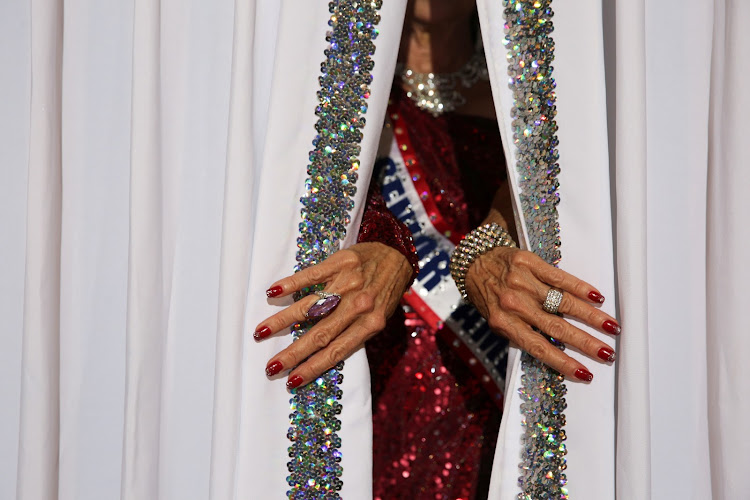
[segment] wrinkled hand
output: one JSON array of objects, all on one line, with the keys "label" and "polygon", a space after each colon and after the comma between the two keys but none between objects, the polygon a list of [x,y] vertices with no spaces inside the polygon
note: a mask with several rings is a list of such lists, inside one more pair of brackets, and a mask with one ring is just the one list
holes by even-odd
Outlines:
[{"label": "wrinkled hand", "polygon": [[577,318],[587,325],[610,334],[620,334],[620,328],[615,319],[592,305],[601,303],[605,300],[594,287],[572,275],[550,265],[533,253],[514,248],[498,247],[477,258],[468,271],[466,277],[467,294],[472,302],[487,320],[493,331],[500,333],[534,357],[564,375],[589,382],[593,377],[586,367],[557,348],[531,327],[536,327],[548,335],[592,357],[607,361],[614,361],[615,353],[608,345],[571,324],[560,316],[544,312],[542,305],[551,287],[558,288],[564,293],[558,312]]},{"label": "wrinkled hand", "polygon": [[[386,320],[394,311],[407,287],[412,271],[407,259],[399,251],[380,243],[359,243],[347,249],[338,251],[324,261],[278,281],[269,288],[269,296],[282,297],[311,286],[325,282],[325,291],[341,295],[341,299],[336,309],[313,326],[305,335],[275,356],[267,365],[266,372],[269,377],[291,368],[286,387],[294,388],[314,380],[323,373],[347,357],[385,327]],[[256,329],[255,340],[261,340],[305,319],[305,313],[320,298],[313,294],[303,298],[261,322]]]}]

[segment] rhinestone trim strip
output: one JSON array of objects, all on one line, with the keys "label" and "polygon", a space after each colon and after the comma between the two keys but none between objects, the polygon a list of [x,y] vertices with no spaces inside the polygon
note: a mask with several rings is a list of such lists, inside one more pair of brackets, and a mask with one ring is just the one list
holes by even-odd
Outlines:
[{"label": "rhinestone trim strip", "polygon": [[[517,149],[517,166],[520,177],[520,202],[529,233],[530,249],[553,265],[557,265],[561,257],[557,205],[559,201],[558,165],[555,82],[552,73],[554,49],[551,0],[503,0],[504,10],[509,82],[514,98],[512,113],[513,139]],[[521,488],[520,500],[568,498],[566,468],[565,424],[566,390],[563,376],[525,353],[522,358],[523,372],[520,389],[523,432],[523,451],[520,466],[519,484]],[[550,340],[562,349],[563,345]]]},{"label": "rhinestone trim strip", "polygon": [[[374,45],[382,0],[365,1],[335,0],[329,3],[329,30],[326,34],[327,47],[319,79],[316,134],[310,154],[302,204],[295,272],[320,262],[339,249],[351,219],[349,213],[354,207],[355,184],[358,176],[360,147],[372,80]],[[288,469],[289,499],[340,499],[342,480],[340,421],[338,417],[342,410],[340,385],[343,379],[343,362],[308,385],[292,391],[289,437],[290,442]],[[306,322],[294,325],[292,332],[295,340],[303,335],[315,322]]]}]

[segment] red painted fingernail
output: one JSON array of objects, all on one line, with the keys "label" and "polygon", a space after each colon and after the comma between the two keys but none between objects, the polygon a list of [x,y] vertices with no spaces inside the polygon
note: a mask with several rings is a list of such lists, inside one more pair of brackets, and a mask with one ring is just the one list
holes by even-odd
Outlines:
[{"label": "red painted fingernail", "polygon": [[283,369],[283,364],[279,361],[274,361],[267,365],[267,366],[265,371],[267,376],[271,377],[277,374]]},{"label": "red painted fingernail", "polygon": [[580,380],[589,382],[593,380],[593,374],[588,371],[588,370],[580,368],[576,370],[574,374],[576,378],[580,379]]},{"label": "red painted fingernail", "polygon": [[621,332],[621,327],[616,323],[612,321],[608,320],[607,320],[602,324],[602,328],[604,331],[613,335],[619,335]]},{"label": "red painted fingernail", "polygon": [[256,341],[259,341],[271,335],[271,330],[267,326],[263,326],[254,332],[253,336]]},{"label": "red painted fingernail", "polygon": [[266,291],[267,298],[268,297],[276,297],[280,295],[283,291],[282,287],[280,286],[275,286],[270,288]]},{"label": "red painted fingernail", "polygon": [[294,375],[287,381],[286,386],[288,389],[292,389],[296,388],[301,385],[303,381],[302,377],[298,375]]},{"label": "red painted fingernail", "polygon": [[599,358],[605,361],[610,362],[614,362],[616,358],[615,352],[611,349],[607,347],[603,347],[599,349],[597,354]]},{"label": "red painted fingernail", "polygon": [[596,302],[600,304],[604,303],[605,299],[602,295],[595,291],[590,291],[588,295],[588,297],[591,301]]}]

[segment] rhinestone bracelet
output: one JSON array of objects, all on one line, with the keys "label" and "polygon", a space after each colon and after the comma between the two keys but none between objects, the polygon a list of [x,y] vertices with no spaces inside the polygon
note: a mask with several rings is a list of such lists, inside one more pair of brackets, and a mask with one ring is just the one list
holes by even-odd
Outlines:
[{"label": "rhinestone bracelet", "polygon": [[496,247],[517,247],[511,236],[503,227],[496,223],[489,223],[473,230],[464,237],[451,255],[450,267],[450,271],[458,289],[464,300],[468,300],[465,283],[466,275],[469,268],[476,258]]}]

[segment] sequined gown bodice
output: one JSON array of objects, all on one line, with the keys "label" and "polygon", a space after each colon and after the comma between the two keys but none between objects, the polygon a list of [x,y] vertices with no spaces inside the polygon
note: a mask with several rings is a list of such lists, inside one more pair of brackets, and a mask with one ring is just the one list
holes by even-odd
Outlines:
[{"label": "sequined gown bodice", "polygon": [[[413,311],[406,306],[390,319],[387,329],[367,344],[372,376],[374,427],[374,498],[382,500],[405,498],[419,500],[484,498],[501,414],[498,408],[476,378],[440,336]],[[395,90],[389,111],[399,113],[407,125],[409,136],[429,187],[429,192],[441,215],[455,231],[464,234],[480,224],[487,214],[495,194],[505,181],[506,172],[502,146],[496,121],[450,113],[436,118],[420,110],[401,91]]]}]

